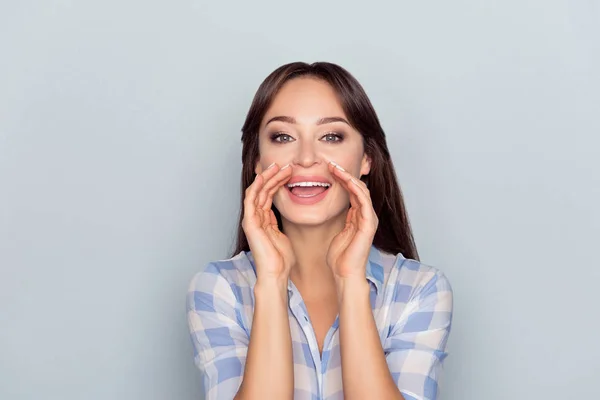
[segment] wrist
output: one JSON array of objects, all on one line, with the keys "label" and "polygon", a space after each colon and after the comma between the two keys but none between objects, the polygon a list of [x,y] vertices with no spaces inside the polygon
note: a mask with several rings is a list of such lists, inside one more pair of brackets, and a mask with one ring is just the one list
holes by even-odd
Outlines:
[{"label": "wrist", "polygon": [[281,298],[283,300],[287,303],[288,295],[288,279],[276,278],[258,278],[253,290],[256,299],[261,299],[265,298],[269,301],[275,297]]},{"label": "wrist", "polygon": [[346,301],[354,299],[360,299],[363,297],[369,298],[370,286],[365,276],[354,276],[352,277],[340,278],[336,278],[336,285],[338,301],[339,304]]}]

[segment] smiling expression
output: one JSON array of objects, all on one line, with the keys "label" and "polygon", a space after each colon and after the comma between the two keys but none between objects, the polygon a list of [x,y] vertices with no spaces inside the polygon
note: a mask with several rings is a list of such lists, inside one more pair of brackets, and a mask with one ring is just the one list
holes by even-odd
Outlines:
[{"label": "smiling expression", "polygon": [[338,216],[347,209],[349,202],[348,194],[338,181],[328,171],[328,161],[334,161],[356,177],[368,174],[370,169],[370,161],[364,152],[363,137],[350,124],[343,110],[337,95],[332,87],[323,80],[310,77],[302,77],[289,80],[278,92],[261,122],[259,133],[259,159],[254,172],[260,173],[274,161],[281,166],[289,164],[292,169],[292,178],[274,195],[273,202],[283,218],[294,224],[320,224]]}]

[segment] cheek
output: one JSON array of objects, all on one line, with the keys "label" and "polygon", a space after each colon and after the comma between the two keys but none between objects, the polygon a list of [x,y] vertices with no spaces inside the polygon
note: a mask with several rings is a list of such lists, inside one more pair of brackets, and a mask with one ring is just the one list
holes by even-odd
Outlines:
[{"label": "cheek", "polygon": [[259,148],[260,154],[260,161],[259,163],[263,169],[263,170],[273,163],[277,163],[281,167],[287,164],[292,162],[294,158],[294,154],[292,150],[291,146],[282,146],[266,145]]},{"label": "cheek", "polygon": [[340,148],[334,149],[328,149],[324,151],[323,157],[328,160],[334,161],[345,169],[352,174],[357,176],[360,172],[362,157],[362,153],[358,152],[353,149],[344,148]]}]

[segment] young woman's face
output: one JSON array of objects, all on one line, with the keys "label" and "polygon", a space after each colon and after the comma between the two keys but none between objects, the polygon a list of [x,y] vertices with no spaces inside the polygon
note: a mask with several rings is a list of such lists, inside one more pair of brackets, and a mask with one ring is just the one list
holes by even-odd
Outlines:
[{"label": "young woman's face", "polygon": [[288,163],[292,169],[292,176],[288,184],[278,190],[273,199],[273,203],[280,212],[283,218],[295,224],[318,225],[339,215],[347,209],[349,202],[348,194],[339,182],[334,179],[328,169],[328,162],[333,161],[356,177],[368,174],[370,169],[370,161],[365,153],[361,134],[350,126],[335,92],[327,82],[313,78],[302,77],[290,80],[280,89],[261,122],[259,133],[259,159],[255,170],[258,175],[274,161],[281,167]]}]

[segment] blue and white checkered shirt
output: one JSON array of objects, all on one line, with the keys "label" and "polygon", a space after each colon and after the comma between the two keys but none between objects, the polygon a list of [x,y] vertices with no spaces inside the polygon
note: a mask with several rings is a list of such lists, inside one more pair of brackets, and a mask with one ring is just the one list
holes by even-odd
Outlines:
[{"label": "blue and white checkered shirt", "polygon": [[[436,400],[443,361],[448,354],[445,350],[451,326],[453,305],[452,289],[446,276],[435,268],[405,257],[401,254],[391,255],[372,247],[365,274],[371,285],[370,298],[374,317],[391,375],[406,400]],[[195,275],[190,284],[187,299],[187,313],[190,333],[194,349],[194,363],[202,371],[205,399],[232,399],[238,391],[242,380],[252,324],[254,304],[253,288],[256,282],[255,267],[251,252],[241,252],[233,258],[209,263],[205,269]],[[289,302],[289,318],[293,350],[295,399],[326,400],[343,399],[343,392],[338,317],[326,336],[321,357],[307,310],[299,292],[290,280],[288,284]]]}]

